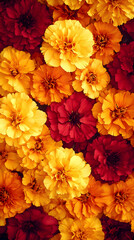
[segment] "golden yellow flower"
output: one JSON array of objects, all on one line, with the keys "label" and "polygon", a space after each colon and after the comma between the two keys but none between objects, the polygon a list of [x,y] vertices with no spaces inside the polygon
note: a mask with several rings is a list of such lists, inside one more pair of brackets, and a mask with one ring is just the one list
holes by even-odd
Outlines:
[{"label": "golden yellow flower", "polygon": [[104,240],[104,233],[102,230],[102,228],[101,223],[99,219],[95,217],[91,217],[93,218],[87,218],[84,220],[80,220],[69,218],[64,219],[64,220],[59,223],[59,228],[61,236],[61,240],[80,240],[78,239],[87,240]]},{"label": "golden yellow flower", "polygon": [[5,219],[8,218],[14,217],[17,213],[22,213],[25,209],[29,207],[31,205],[26,204],[25,200],[24,199],[24,195],[21,180],[17,173],[13,173],[6,171],[4,171],[0,170],[0,226],[2,226],[6,224],[6,223]]},{"label": "golden yellow flower", "polygon": [[82,70],[77,69],[75,72],[75,80],[74,80],[72,85],[74,89],[75,90],[79,92],[82,91],[90,98],[94,99],[99,97],[99,93],[105,88],[106,88],[108,84],[110,81],[110,77],[106,70],[103,66],[101,61],[97,59],[90,59],[89,65],[84,69]]},{"label": "golden yellow flower", "polygon": [[84,4],[85,0],[72,0],[74,1],[70,0],[63,0],[63,2],[67,5],[68,5],[71,10],[75,10],[78,9]]},{"label": "golden yellow flower", "polygon": [[57,21],[52,25],[49,26],[46,30],[44,34],[43,40],[44,40],[42,44],[41,51],[47,64],[56,67],[61,66],[64,70],[68,72],[72,72],[75,71],[76,67],[80,69],[84,68],[88,65],[89,61],[89,57],[92,55],[93,51],[93,43],[94,45],[93,37],[92,33],[87,29],[83,28],[79,21],[75,20],[72,20],[68,19],[70,20]]},{"label": "golden yellow flower", "polygon": [[75,154],[75,152],[71,149],[65,149],[61,147],[60,147],[46,155],[46,158],[43,163],[44,168],[42,169],[46,172],[46,176],[44,179],[44,184],[47,189],[50,190],[50,198],[60,198],[64,200],[73,198],[74,197],[79,197],[84,190],[87,186],[89,181],[89,177],[91,170],[90,165],[85,163],[84,158],[82,153]]},{"label": "golden yellow flower", "polygon": [[[0,68],[0,85],[3,89],[4,91],[11,92],[24,92],[28,94],[29,93],[30,85],[31,80],[30,75],[35,68],[35,63],[30,57],[30,53],[27,53],[23,51],[20,51],[10,46],[9,46],[4,49],[3,50],[0,55],[1,55]],[[1,94],[3,93],[1,92],[0,92]]]},{"label": "golden yellow flower", "polygon": [[114,89],[110,89],[104,98],[99,98],[97,103],[93,105],[92,112],[94,117],[98,119],[97,127],[99,132],[104,135],[109,134],[115,136],[117,136],[121,134],[124,138],[129,138],[133,135],[134,121],[134,93],[131,94],[131,93],[127,91],[123,91]]},{"label": "golden yellow flower", "polygon": [[30,138],[26,143],[16,150],[22,159],[21,167],[22,165],[25,169],[26,168],[32,169],[36,167],[38,163],[40,163],[45,157],[46,153],[50,152],[58,147],[60,147],[62,146],[62,142],[55,142],[52,138],[50,134],[50,131],[46,125],[45,126],[44,124],[43,129],[40,135],[33,137],[32,135]]},{"label": "golden yellow flower", "polygon": [[7,96],[0,99],[0,133],[2,138],[5,138],[6,143],[11,146],[14,145],[14,146],[18,146],[23,144],[27,141],[28,141],[31,136],[37,136],[41,133],[43,126],[43,125],[46,121],[46,114],[38,109],[37,105],[36,104],[29,96],[24,93],[11,93],[13,94],[8,94]]},{"label": "golden yellow flower", "polygon": [[90,4],[92,4],[90,9],[89,14],[90,16],[94,16],[95,9],[101,18],[103,22],[111,23],[115,26],[121,25],[134,17],[134,1],[132,0],[96,0],[98,1],[85,0]]},{"label": "golden yellow flower", "polygon": [[116,220],[123,222],[129,222],[134,219],[134,179],[131,178],[126,181],[127,182],[122,181],[109,185],[110,191],[108,190],[105,191],[104,198],[103,200],[106,205],[104,209],[104,214],[109,217]]},{"label": "golden yellow flower", "polygon": [[72,85],[72,78],[71,74],[64,71],[61,67],[56,67],[58,68],[51,67],[45,64],[43,65],[41,65],[33,74],[32,86],[31,93],[32,97],[41,104],[50,105],[52,101],[53,102],[59,102],[65,97],[67,97],[72,94],[73,90]]},{"label": "golden yellow flower", "polygon": [[120,48],[120,42],[122,38],[122,36],[118,28],[114,26],[110,23],[106,23],[102,22],[98,21],[100,22],[95,22],[91,24],[87,27],[92,33],[93,34],[94,42],[95,42],[93,47],[94,51],[92,57],[95,58],[102,60],[103,64],[103,65],[107,64],[114,59],[113,58],[115,52],[119,52]]},{"label": "golden yellow flower", "polygon": [[102,197],[103,189],[100,182],[95,180],[93,176],[91,174],[89,177],[89,183],[86,189],[86,193],[81,195],[80,197],[71,199],[66,202],[66,206],[69,212],[75,217],[79,218],[80,220],[86,218],[94,216],[96,216],[101,213],[104,206],[104,203],[102,203],[101,198]]}]

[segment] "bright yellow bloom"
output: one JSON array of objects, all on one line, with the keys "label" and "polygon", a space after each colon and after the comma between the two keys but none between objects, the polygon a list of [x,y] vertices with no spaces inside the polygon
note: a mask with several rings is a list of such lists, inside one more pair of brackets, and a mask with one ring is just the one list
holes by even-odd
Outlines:
[{"label": "bright yellow bloom", "polygon": [[63,2],[67,5],[68,5],[71,10],[75,10],[78,9],[84,4],[85,0],[72,0],[74,1],[70,0],[63,0]]},{"label": "bright yellow bloom", "polygon": [[59,102],[65,97],[67,97],[72,94],[73,91],[72,86],[72,78],[71,74],[64,71],[61,67],[56,67],[58,68],[51,67],[45,64],[43,65],[41,65],[33,74],[32,87],[31,94],[33,98],[41,104],[50,105],[52,101],[53,102]]},{"label": "bright yellow bloom", "polygon": [[79,218],[80,220],[86,218],[94,216],[96,216],[101,213],[102,213],[102,208],[104,207],[104,203],[102,203],[101,199],[103,191],[103,187],[102,189],[101,184],[98,180],[97,182],[91,174],[89,177],[89,183],[86,189],[86,193],[81,195],[80,197],[71,199],[66,202],[66,206],[69,212],[75,217]]},{"label": "bright yellow bloom", "polygon": [[0,226],[2,226],[6,224],[6,223],[5,219],[8,218],[14,217],[17,213],[22,213],[25,209],[29,207],[31,205],[26,204],[25,200],[24,199],[24,195],[21,180],[17,173],[13,173],[6,171],[4,171],[0,170]]},{"label": "bright yellow bloom", "polygon": [[93,35],[94,41],[95,42],[93,47],[94,51],[92,57],[95,58],[102,60],[103,64],[103,65],[107,64],[114,59],[113,58],[115,52],[119,52],[120,48],[120,42],[122,38],[122,36],[118,28],[114,26],[110,23],[98,22],[94,22],[94,23],[89,25],[87,28],[91,31]]},{"label": "bright yellow bloom", "polygon": [[84,68],[88,65],[89,61],[89,57],[92,55],[93,51],[93,43],[94,45],[93,37],[92,33],[87,29],[83,28],[79,21],[73,20],[65,20],[61,21],[57,21],[52,25],[49,26],[46,30],[43,39],[44,40],[42,44],[41,51],[47,64],[56,67],[61,66],[64,70],[68,72],[72,72],[75,71],[76,67],[80,69]]},{"label": "bright yellow bloom", "polygon": [[120,182],[109,185],[110,191],[109,190],[105,192],[104,197],[104,202],[106,205],[105,209],[104,210],[104,214],[109,217],[116,220],[123,222],[129,222],[134,219],[134,178],[132,179],[133,178],[129,179],[125,182],[121,181]]},{"label": "bright yellow bloom", "polygon": [[50,190],[50,198],[60,198],[64,200],[73,198],[74,197],[79,197],[84,190],[87,186],[89,181],[89,177],[91,170],[90,165],[85,163],[84,158],[82,153],[75,154],[75,152],[71,149],[65,149],[61,147],[59,148],[58,148],[54,151],[50,152],[50,154],[46,155],[46,158],[43,163],[44,168],[43,168],[46,173],[46,176],[44,180],[44,184],[47,189]]},{"label": "bright yellow bloom", "polygon": [[89,65],[83,70],[82,70],[77,69],[75,72],[75,79],[72,84],[74,89],[75,90],[79,92],[82,91],[90,98],[94,99],[99,97],[99,93],[105,88],[106,88],[108,84],[110,81],[110,77],[106,70],[103,66],[101,61],[96,59],[90,59]]},{"label": "bright yellow bloom", "polygon": [[97,103],[92,107],[93,116],[98,119],[97,127],[99,132],[104,135],[109,134],[115,136],[117,136],[121,134],[124,138],[129,138],[133,135],[134,121],[134,93],[131,94],[131,93],[127,91],[123,91],[114,89],[110,89],[104,98],[100,97]]},{"label": "bright yellow bloom", "polygon": [[80,220],[69,218],[64,219],[64,220],[59,223],[59,228],[61,236],[61,240],[80,240],[78,239],[87,240],[104,240],[104,233],[102,230],[102,228],[101,223],[99,219],[95,217],[91,217],[93,218],[87,218],[84,220]]},{"label": "bright yellow bloom", "polygon": [[[4,49],[3,50],[0,55],[1,55],[0,68],[0,85],[3,89],[4,91],[11,92],[16,92],[14,91],[20,92],[24,92],[28,94],[29,92],[30,87],[30,83],[31,79],[30,78],[30,74],[35,68],[35,63],[30,57],[30,53],[25,53],[27,52],[20,51],[10,46],[9,46]],[[0,92],[1,94],[3,93],[1,92]]]},{"label": "bright yellow bloom", "polygon": [[17,146],[21,145],[28,141],[31,136],[37,136],[41,133],[43,126],[43,125],[46,121],[46,114],[42,111],[38,110],[38,108],[36,104],[29,96],[24,93],[17,93],[13,94],[8,94],[7,96],[0,99],[0,133],[2,138],[4,138],[8,145],[13,146],[11,145]]}]

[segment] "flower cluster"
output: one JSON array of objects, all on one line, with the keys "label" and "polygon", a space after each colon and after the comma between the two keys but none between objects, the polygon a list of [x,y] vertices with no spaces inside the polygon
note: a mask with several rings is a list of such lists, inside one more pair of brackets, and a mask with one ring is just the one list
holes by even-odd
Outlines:
[{"label": "flower cluster", "polygon": [[0,0],[0,7],[0,239],[19,240],[134,240],[134,235],[134,4],[133,0],[42,0]]}]

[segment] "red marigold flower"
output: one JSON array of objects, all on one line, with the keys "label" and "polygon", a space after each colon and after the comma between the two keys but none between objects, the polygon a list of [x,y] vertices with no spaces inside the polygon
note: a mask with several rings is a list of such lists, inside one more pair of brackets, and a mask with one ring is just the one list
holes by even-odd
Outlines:
[{"label": "red marigold flower", "polygon": [[130,36],[133,41],[134,39],[134,19],[132,19],[125,24],[121,26],[121,30],[125,31],[124,32],[125,35],[126,33]]},{"label": "red marigold flower", "polygon": [[43,211],[41,207],[37,208],[35,207],[31,207],[21,214],[17,214],[14,218],[9,218],[8,221],[7,229],[8,237],[9,240],[27,240],[25,239],[34,240],[40,240],[44,239],[46,240],[52,237],[58,230],[58,221],[53,217],[44,212]]},{"label": "red marigold flower", "polygon": [[[34,49],[39,45],[41,44],[42,40],[41,36],[42,36],[45,30],[51,22],[50,14],[49,13],[45,5],[40,4],[40,3],[35,0],[20,0],[18,3],[18,1],[13,5],[15,6],[7,7],[6,9],[3,13],[3,22],[4,20],[6,34],[3,35],[7,35],[8,35],[8,40],[12,46],[20,50],[25,50],[30,51]],[[6,39],[3,36],[2,39],[5,43]]]},{"label": "red marigold flower", "polygon": [[134,167],[134,150],[131,145],[128,144],[127,141],[122,139],[122,137],[117,137],[106,135],[108,136],[101,136],[94,140],[93,143],[88,145],[87,150],[85,157],[86,160],[90,165],[92,169],[92,175],[98,180],[106,181],[110,183],[112,182],[116,182],[120,180],[124,180],[127,176],[127,175],[131,174]]},{"label": "red marigold flower", "polygon": [[109,218],[104,215],[103,215],[101,219],[102,228],[104,233],[105,233],[105,240],[128,240],[126,239],[131,240],[133,240],[134,238],[134,233],[131,232],[131,225],[129,223],[125,223],[114,220]]},{"label": "red marigold flower", "polygon": [[128,44],[122,44],[121,47],[120,52],[116,55],[114,59],[111,63],[107,65],[107,67],[111,75],[111,82],[113,86],[119,89],[123,90],[132,91],[133,93],[134,89],[134,64],[133,66],[134,58],[134,41]]},{"label": "red marigold flower", "polygon": [[53,103],[47,108],[48,120],[48,124],[50,127],[51,134],[52,138],[56,141],[62,140],[68,143],[72,141],[77,142],[83,142],[88,139],[89,139],[94,136],[97,131],[96,126],[96,121],[94,117],[92,115],[91,110],[93,106],[94,101],[85,96],[82,92],[78,93],[74,92],[68,99],[64,99],[61,103]]}]

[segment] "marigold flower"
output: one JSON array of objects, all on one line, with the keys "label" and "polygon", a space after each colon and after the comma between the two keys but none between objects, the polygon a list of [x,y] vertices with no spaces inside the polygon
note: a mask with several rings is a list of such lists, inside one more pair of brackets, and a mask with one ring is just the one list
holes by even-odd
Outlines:
[{"label": "marigold flower", "polygon": [[[52,6],[62,5],[63,4],[63,0],[55,0],[57,1],[53,0],[46,0],[48,4]],[[40,2],[44,2],[45,0],[39,0]]]},{"label": "marigold flower", "polygon": [[99,219],[95,217],[91,217],[93,218],[87,218],[84,220],[80,220],[69,218],[64,219],[64,220],[59,223],[59,228],[61,236],[61,240],[65,240],[63,239],[69,240],[71,239],[78,240],[76,239],[92,240],[92,239],[97,240],[104,240],[104,232],[103,234],[101,223]]},{"label": "marigold flower", "polygon": [[34,61],[30,59],[30,54],[22,51],[17,50],[14,48],[10,46],[2,50],[1,54],[1,58],[0,65],[0,86],[5,90],[8,92],[16,92],[14,91],[29,93],[31,80],[30,78],[30,74],[35,68],[35,63]]},{"label": "marigold flower", "polygon": [[65,97],[67,97],[72,94],[73,91],[72,86],[72,78],[71,74],[66,72],[60,67],[56,68],[48,66],[49,65],[43,64],[45,65],[41,65],[37,70],[33,72],[33,76],[31,93],[32,97],[36,99],[39,103],[45,105],[43,104],[50,105],[51,103],[52,102],[59,102]]},{"label": "marigold flower", "polygon": [[93,116],[98,119],[97,127],[99,132],[104,135],[111,134],[109,135],[117,136],[121,134],[124,138],[129,138],[131,137],[133,133],[134,121],[134,110],[133,112],[134,106],[134,94],[127,91],[123,91],[114,89],[110,89],[104,98],[103,97],[99,98],[99,101],[92,107]]},{"label": "marigold flower", "polygon": [[93,43],[94,45],[93,37],[92,33],[87,29],[83,28],[79,21],[68,19],[70,20],[57,21],[52,25],[49,26],[46,30],[44,34],[43,39],[44,40],[42,44],[41,51],[47,64],[56,67],[61,66],[64,70],[68,72],[72,72],[75,71],[76,67],[82,69],[86,67],[88,65],[89,61],[89,57],[92,55],[93,51]]},{"label": "marigold flower", "polygon": [[113,58],[115,52],[119,52],[120,48],[120,46],[119,42],[121,41],[122,37],[122,36],[118,28],[114,26],[110,23],[106,23],[102,22],[98,21],[100,22],[95,22],[89,25],[87,28],[92,32],[94,40],[93,50],[94,50],[92,57],[95,58],[102,60],[103,64],[103,65],[107,64],[114,59]]},{"label": "marigold flower", "polygon": [[75,72],[75,79],[72,84],[74,89],[75,90],[79,92],[83,90],[84,93],[90,98],[94,99],[99,97],[99,93],[107,86],[110,81],[110,77],[106,70],[103,66],[101,61],[97,59],[92,59],[89,61],[89,65],[83,70],[81,70],[77,69]]},{"label": "marigold flower", "polygon": [[81,195],[80,197],[71,199],[66,202],[66,206],[68,210],[73,216],[78,218],[81,219],[87,218],[92,216],[96,216],[102,212],[102,209],[104,205],[100,200],[101,200],[101,196],[103,192],[103,187],[102,189],[101,184],[98,180],[97,182],[91,174],[89,177],[89,183],[86,189],[85,190],[86,193],[82,194]]},{"label": "marigold flower", "polygon": [[17,146],[24,144],[31,136],[38,136],[41,132],[44,124],[46,120],[46,114],[38,109],[37,105],[36,104],[29,96],[24,93],[17,93],[13,94],[8,94],[7,96],[0,99],[1,108],[0,109],[0,133],[2,138],[4,138],[8,145],[12,145]]},{"label": "marigold flower", "polygon": [[63,0],[63,2],[67,5],[68,5],[71,10],[75,10],[78,9],[84,4],[85,0],[72,0],[74,1],[68,0]]},{"label": "marigold flower", "polygon": [[46,159],[42,162],[44,172],[45,170],[46,176],[44,179],[44,184],[47,189],[50,190],[50,198],[54,198],[56,197],[60,198],[64,200],[79,196],[84,190],[87,186],[89,181],[88,175],[89,176],[91,171],[90,166],[90,165],[85,163],[82,153],[75,154],[75,152],[71,149],[65,149],[61,147],[60,147],[46,155]]},{"label": "marigold flower", "polygon": [[24,199],[24,195],[20,177],[19,177],[17,173],[13,173],[6,171],[4,171],[0,170],[0,226],[2,226],[6,224],[5,219],[8,218],[14,217],[16,214],[16,213],[20,213],[24,211],[25,209],[29,207],[28,203],[27,205]]}]

